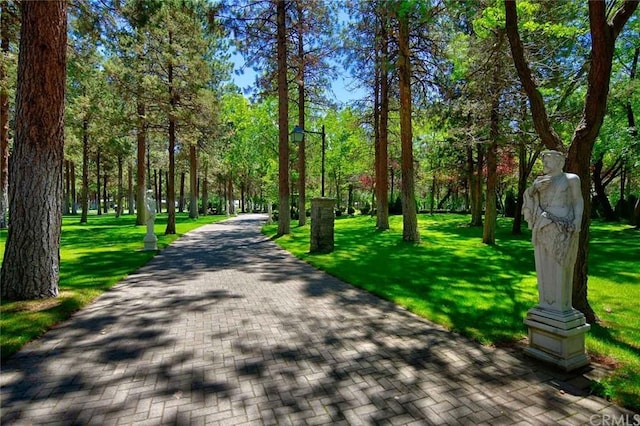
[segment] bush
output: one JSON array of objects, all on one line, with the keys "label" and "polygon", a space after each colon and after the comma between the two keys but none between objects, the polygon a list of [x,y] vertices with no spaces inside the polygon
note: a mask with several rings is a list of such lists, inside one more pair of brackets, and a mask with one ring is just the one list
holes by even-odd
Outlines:
[{"label": "bush", "polygon": [[370,204],[368,203],[364,203],[364,204],[360,209],[362,215],[366,215],[370,212],[371,208]]},{"label": "bush", "polygon": [[398,196],[395,201],[389,204],[389,214],[392,215],[402,215],[402,203],[401,198],[402,197]]},{"label": "bush", "polygon": [[505,197],[504,214],[507,217],[515,217],[516,205],[516,197],[513,191],[508,191]]},{"label": "bush", "polygon": [[353,207],[349,207],[347,211],[349,215],[351,215],[355,214],[355,209]]}]

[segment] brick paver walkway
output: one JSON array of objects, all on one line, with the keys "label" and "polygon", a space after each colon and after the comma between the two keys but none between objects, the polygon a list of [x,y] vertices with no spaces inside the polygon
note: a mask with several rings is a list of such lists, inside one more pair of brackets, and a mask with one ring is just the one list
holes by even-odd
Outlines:
[{"label": "brick paver walkway", "polygon": [[2,424],[80,424],[84,425],[143,424],[215,425],[220,424],[393,424],[604,424],[601,419],[627,416],[633,422],[632,414],[595,397],[581,396],[554,374],[512,350],[487,348],[449,332],[402,309],[341,282],[293,258],[258,232],[263,216],[248,215],[198,229],[181,238],[146,265],[89,306],[24,349],[1,368]]}]

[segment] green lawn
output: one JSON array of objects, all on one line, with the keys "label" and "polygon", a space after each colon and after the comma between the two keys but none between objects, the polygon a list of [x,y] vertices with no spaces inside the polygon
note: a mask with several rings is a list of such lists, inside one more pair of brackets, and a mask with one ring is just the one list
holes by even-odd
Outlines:
[{"label": "green lawn", "polygon": [[[375,229],[375,218],[363,216],[335,220],[335,252],[326,255],[309,254],[309,227],[292,227],[292,234],[276,239],[277,243],[305,261],[341,279],[395,302],[424,317],[487,344],[497,345],[514,342],[525,338],[527,332],[523,319],[528,309],[538,304],[534,261],[529,230],[519,237],[511,235],[511,220],[501,218],[498,223],[497,244],[491,247],[481,243],[482,229],[467,226],[470,217],[462,215],[419,215],[419,224],[422,241],[419,245],[402,242],[402,216],[390,217],[391,230],[380,232]],[[594,358],[616,366],[615,374],[597,384],[596,392],[630,408],[640,409],[640,306],[638,302],[640,289],[640,268],[637,263],[640,250],[640,232],[626,225],[595,222],[592,226],[589,271],[589,300],[603,323],[593,326],[587,337],[587,349]],[[276,224],[263,228],[266,235],[274,235],[277,230]]]},{"label": "green lawn", "polygon": [[[2,360],[19,350],[24,344],[40,335],[57,323],[66,319],[74,312],[91,302],[96,297],[134,271],[148,262],[157,253],[153,251],[142,251],[146,226],[135,226],[135,216],[126,215],[116,218],[113,214],[89,216],[87,224],[79,224],[79,216],[64,216],[61,241],[60,297],[38,301],[16,302],[1,302],[0,307],[0,353]],[[187,214],[178,213],[176,217],[176,235],[164,235],[167,219],[166,213],[157,216],[154,230],[158,238],[158,248],[162,249],[183,234],[205,224],[226,219],[226,216],[207,216],[196,219],[189,219]],[[0,261],[4,252],[7,230],[0,230]]]}]

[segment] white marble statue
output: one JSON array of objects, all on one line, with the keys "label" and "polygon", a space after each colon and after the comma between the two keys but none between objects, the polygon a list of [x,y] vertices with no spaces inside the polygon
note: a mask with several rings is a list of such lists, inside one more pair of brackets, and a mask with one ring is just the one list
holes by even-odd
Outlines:
[{"label": "white marble statue", "polygon": [[151,226],[151,233],[153,233],[153,226],[156,214],[155,201],[153,197],[153,190],[147,190],[145,201],[147,217],[146,218],[147,227]]},{"label": "white marble statue", "polygon": [[157,250],[157,238],[154,233],[154,224],[156,213],[156,205],[155,201],[153,197],[153,190],[147,190],[145,201],[146,215],[146,221],[147,231],[145,236],[143,240],[145,248],[145,250]]},{"label": "white marble statue", "polygon": [[544,175],[537,177],[532,186],[525,191],[524,196],[523,214],[532,232],[532,241],[535,253],[535,262],[539,294],[539,308],[561,311],[568,311],[572,309],[571,301],[573,273],[577,253],[578,241],[584,206],[582,197],[579,177],[571,173],[563,173],[565,158],[563,154],[557,151],[543,151],[541,155]]}]

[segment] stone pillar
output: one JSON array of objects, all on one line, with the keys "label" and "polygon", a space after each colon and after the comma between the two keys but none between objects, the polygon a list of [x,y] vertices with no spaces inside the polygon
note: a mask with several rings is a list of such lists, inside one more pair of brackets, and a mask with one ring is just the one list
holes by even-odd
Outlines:
[{"label": "stone pillar", "polygon": [[334,199],[328,198],[314,198],[311,202],[311,219],[310,242],[310,253],[331,253],[334,249],[334,223],[335,219],[334,204]]}]

